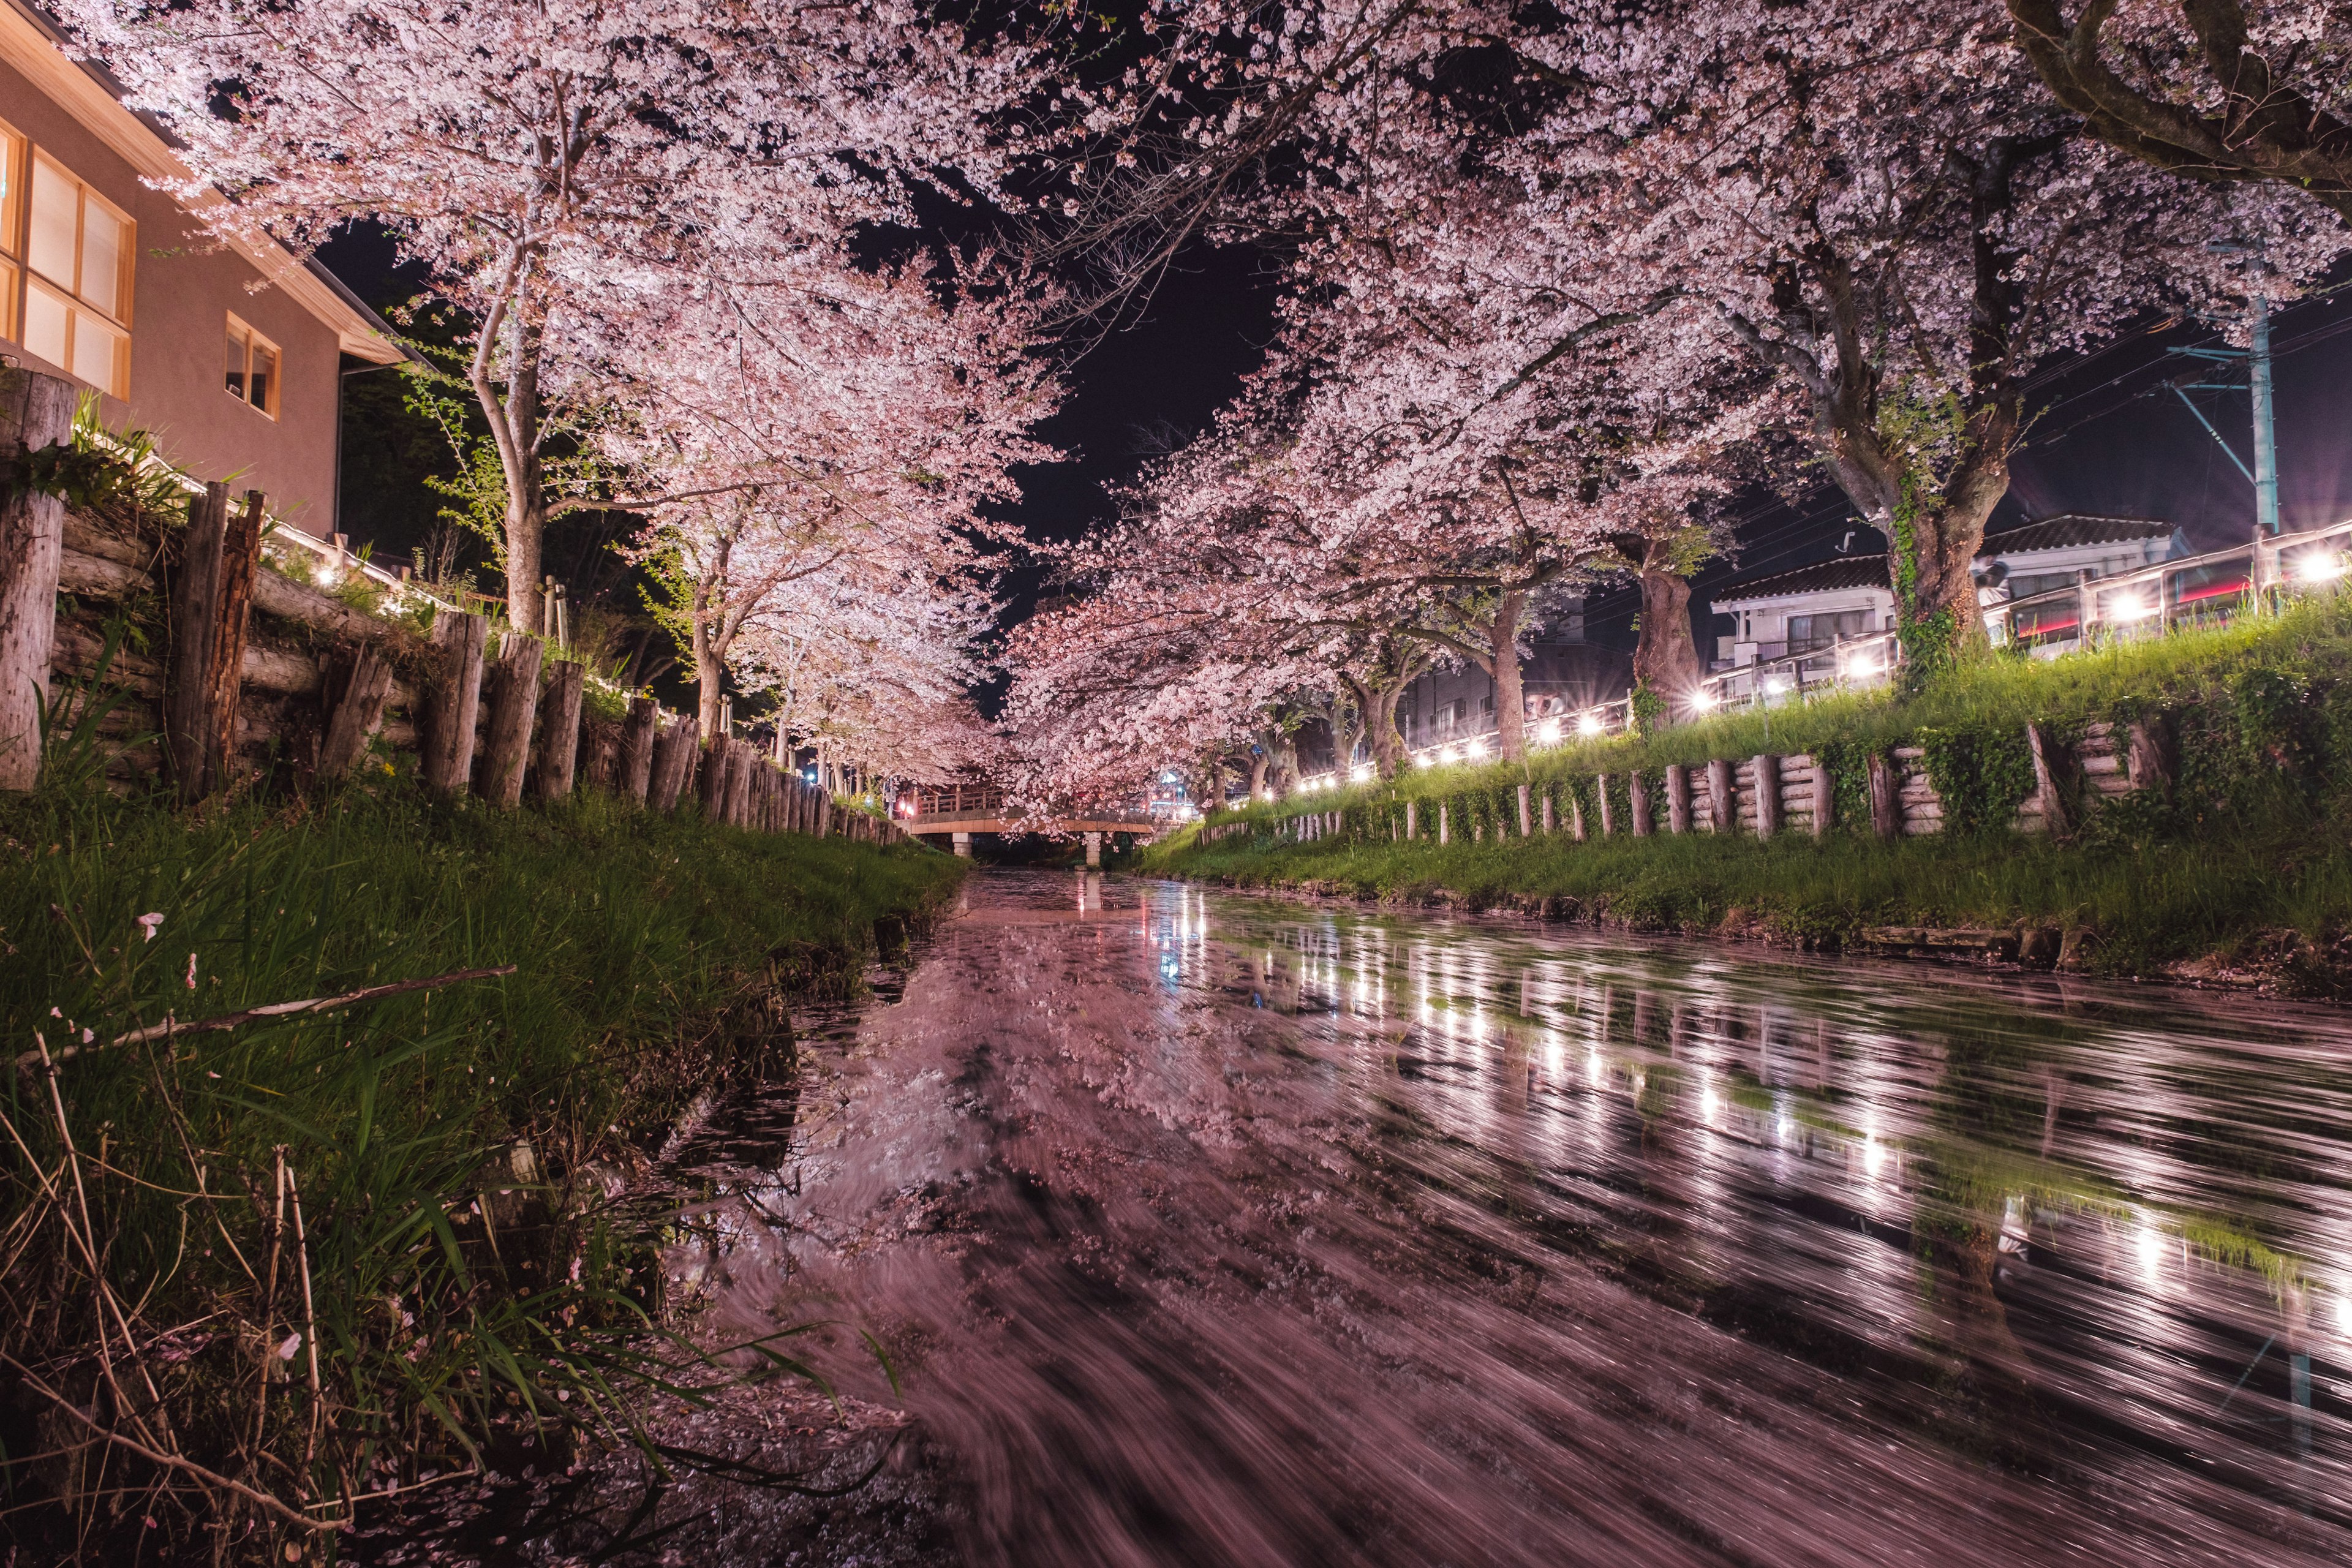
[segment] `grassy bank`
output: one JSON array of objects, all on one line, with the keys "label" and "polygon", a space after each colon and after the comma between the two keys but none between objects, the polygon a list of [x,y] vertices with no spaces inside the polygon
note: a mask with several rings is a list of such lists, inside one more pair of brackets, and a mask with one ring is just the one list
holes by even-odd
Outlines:
[{"label": "grassy bank", "polygon": [[[2069,950],[2083,967],[2115,973],[2218,977],[2236,970],[2301,990],[2342,991],[2352,894],[2352,608],[2339,598],[2205,631],[2038,663],[1997,658],[1960,669],[1911,700],[1857,694],[1543,752],[1525,763],[1419,770],[1389,783],[1259,805],[1209,819],[1224,836],[1204,843],[1198,829],[1146,853],[1145,870],[1395,900],[1517,905],[1658,930],[1728,931],[1828,946],[1851,945],[1888,926],[2026,928],[2091,933]],[[1593,823],[1602,774],[1618,795],[1634,771],[1658,784],[1664,764],[1769,752],[1810,752],[1832,768],[1837,820],[1826,839],[1683,837],[1517,838],[1516,789],[1528,783],[1580,801]],[[2006,827],[2034,779],[2022,730],[2031,721],[2062,742],[2096,721],[2126,726],[2137,720],[2170,736],[2177,764],[2173,784],[2104,804],[2084,785],[2073,795],[2074,831],[2063,841],[2015,835]],[[1883,843],[1870,833],[1864,778],[1871,752],[1920,745],[1953,830],[1932,837]],[[1424,825],[1447,802],[1456,843],[1396,842],[1403,802],[1420,801]],[[1306,845],[1286,841],[1279,819],[1307,811],[1341,813],[1341,832]]]},{"label": "grassy bank", "polygon": [[[936,852],[714,830],[589,795],[559,810],[507,815],[354,789],[330,806],[247,804],[196,816],[59,795],[0,811],[0,1013],[12,1067],[0,1103],[0,1348],[18,1391],[0,1415],[8,1531],[37,1558],[68,1546],[110,1561],[228,1546],[227,1561],[297,1544],[318,1556],[356,1498],[481,1468],[549,1462],[583,1430],[626,1431],[631,1391],[694,1363],[658,1332],[657,1278],[643,1237],[606,1216],[614,1175],[698,1093],[783,1043],[780,995],[845,976],[951,888],[961,868]],[[135,1031],[459,972],[511,967],[500,973],[313,1013],[110,1044]]]}]

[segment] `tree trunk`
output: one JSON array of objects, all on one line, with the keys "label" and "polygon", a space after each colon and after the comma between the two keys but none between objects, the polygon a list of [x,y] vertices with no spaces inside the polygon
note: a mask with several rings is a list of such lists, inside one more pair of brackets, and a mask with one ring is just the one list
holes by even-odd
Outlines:
[{"label": "tree trunk", "polygon": [[1661,564],[1666,546],[1654,542],[1640,574],[1642,600],[1640,632],[1633,666],[1635,683],[1664,699],[1671,710],[1687,710],[1692,695],[1697,691],[1705,669],[1693,638],[1689,612],[1690,581]]},{"label": "tree trunk", "polygon": [[1265,795],[1266,780],[1272,760],[1270,754],[1262,747],[1254,751],[1251,756],[1248,781],[1249,797],[1253,802],[1262,800]]},{"label": "tree trunk", "polygon": [[[16,481],[0,489],[0,790],[26,791],[37,783],[55,636],[56,597],[62,554],[64,501]],[[77,393],[69,382],[36,373],[0,365],[0,463],[14,463],[21,455],[69,441]]]},{"label": "tree trunk", "polygon": [[710,634],[703,620],[703,606],[698,592],[692,638],[692,653],[698,687],[698,730],[707,741],[719,734],[724,688],[724,647]]},{"label": "tree trunk", "polygon": [[166,751],[180,798],[188,804],[204,799],[211,791],[206,720],[213,641],[218,625],[217,604],[226,525],[227,496],[226,486],[213,482],[201,498],[192,498],[172,599],[169,680],[163,716]]},{"label": "tree trunk", "polygon": [[551,802],[572,795],[580,742],[585,666],[567,659],[555,665],[541,706],[536,795]]},{"label": "tree trunk", "polygon": [[1498,750],[1503,761],[1522,761],[1526,754],[1526,730],[1522,676],[1516,649],[1517,636],[1524,616],[1528,595],[1524,591],[1505,591],[1498,599],[1490,636],[1491,675],[1494,682]]},{"label": "tree trunk", "polygon": [[535,637],[509,633],[497,668],[481,789],[482,796],[495,805],[509,809],[520,805],[538,702],[544,644]]},{"label": "tree trunk", "polygon": [[1378,776],[1383,780],[1394,779],[1402,763],[1404,742],[1396,722],[1396,712],[1404,690],[1402,686],[1374,690],[1373,710],[1369,735],[1369,743]]}]

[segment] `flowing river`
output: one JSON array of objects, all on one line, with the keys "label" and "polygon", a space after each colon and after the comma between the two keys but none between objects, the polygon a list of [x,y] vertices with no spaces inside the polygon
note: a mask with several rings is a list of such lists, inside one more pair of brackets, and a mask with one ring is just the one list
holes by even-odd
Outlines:
[{"label": "flowing river", "polygon": [[[705,1452],[757,1440],[861,1486],[820,1498],[699,1477],[532,1533],[541,1555],[697,1563],[1265,1564],[2342,1563],[2352,1548],[2352,1016],[2239,998],[1783,953],[1503,921],[1383,914],[1076,873],[982,871],[898,982],[803,1046],[796,1080],[726,1114],[668,1163],[688,1220],[672,1263],[734,1332],[831,1320],[795,1347],[838,1379],[845,1416],[782,1381],[680,1427]],[[855,1327],[887,1352],[891,1384]]]}]

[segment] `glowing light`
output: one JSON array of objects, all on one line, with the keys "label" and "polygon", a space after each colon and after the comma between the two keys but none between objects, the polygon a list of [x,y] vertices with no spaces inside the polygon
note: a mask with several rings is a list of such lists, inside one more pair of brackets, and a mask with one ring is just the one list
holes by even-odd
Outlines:
[{"label": "glowing light", "polygon": [[1561,733],[1559,721],[1555,718],[1543,720],[1538,726],[1538,738],[1539,742],[1545,744],[1553,744],[1559,741]]},{"label": "glowing light", "polygon": [[1588,711],[1580,718],[1578,724],[1578,733],[1586,736],[1597,736],[1602,733],[1604,726],[1600,715],[1595,712]]},{"label": "glowing light", "polygon": [[1864,1156],[1865,1172],[1874,1178],[1882,1173],[1886,1155],[1885,1148],[1873,1136],[1865,1136]]},{"label": "glowing light", "polygon": [[1434,767],[1437,763],[1437,759],[1433,753],[1423,752],[1415,757],[1415,763],[1418,768],[1426,769]]},{"label": "glowing light", "polygon": [[1469,757],[1473,759],[1483,758],[1486,753],[1486,742],[1482,739],[1474,739],[1467,742],[1466,751]]},{"label": "glowing light", "polygon": [[2102,612],[2105,618],[2126,624],[2145,620],[2158,614],[2158,606],[2142,595],[2127,594],[2117,596],[2103,606]]},{"label": "glowing light", "polygon": [[1702,1089],[1700,1106],[1702,1120],[1711,1124],[1716,1121],[1720,1106],[1720,1101],[1716,1090],[1710,1086]]},{"label": "glowing light", "polygon": [[1778,695],[1786,692],[1790,688],[1790,684],[1786,678],[1776,676],[1768,679],[1764,685],[1765,691],[1771,695]]},{"label": "glowing light", "polygon": [[2294,574],[2298,579],[2306,582],[2325,582],[2343,576],[2346,572],[2345,559],[2341,553],[2321,553],[2305,554],[2295,563]]},{"label": "glowing light", "polygon": [[1456,763],[1462,760],[1460,750],[1454,747],[1448,746],[1440,752],[1441,759],[1446,763]]},{"label": "glowing light", "polygon": [[1873,676],[1880,672],[1881,666],[1875,655],[1865,654],[1854,656],[1846,663],[1848,676],[1858,677]]},{"label": "glowing light", "polygon": [[1704,688],[1693,691],[1688,703],[1694,710],[1703,712],[1713,710],[1719,700],[1716,693]]},{"label": "glowing light", "polygon": [[1367,782],[1374,776],[1375,769],[1371,763],[1359,763],[1351,771],[1350,776],[1353,781],[1359,783]]},{"label": "glowing light", "polygon": [[2152,1226],[2142,1224],[2135,1236],[2135,1248],[2141,1271],[2152,1281],[2158,1278],[2164,1250],[2164,1238],[2161,1232]]},{"label": "glowing light", "polygon": [[1596,1052],[1588,1052],[1586,1062],[1586,1076],[1588,1083],[1596,1088],[1601,1085],[1604,1074],[1604,1068],[1601,1057]]}]

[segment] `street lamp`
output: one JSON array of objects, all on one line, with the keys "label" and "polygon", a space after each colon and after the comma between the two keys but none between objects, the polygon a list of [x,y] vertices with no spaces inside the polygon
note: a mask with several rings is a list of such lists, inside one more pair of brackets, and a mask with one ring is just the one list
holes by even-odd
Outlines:
[{"label": "street lamp", "polygon": [[1538,727],[1538,737],[1540,743],[1547,745],[1557,743],[1560,738],[1560,725],[1558,718],[1549,718],[1542,721]]},{"label": "street lamp", "polygon": [[1579,734],[1588,737],[1600,736],[1603,731],[1603,723],[1598,712],[1589,710],[1582,714],[1578,722]]}]

